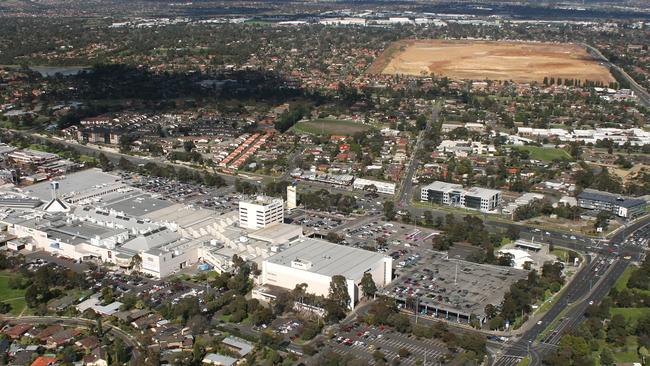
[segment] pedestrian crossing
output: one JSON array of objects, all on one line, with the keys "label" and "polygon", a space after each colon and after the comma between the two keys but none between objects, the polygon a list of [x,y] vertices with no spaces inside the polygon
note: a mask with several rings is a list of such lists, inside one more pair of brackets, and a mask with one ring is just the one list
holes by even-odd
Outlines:
[{"label": "pedestrian crossing", "polygon": [[426,346],[421,344],[417,344],[403,340],[389,339],[383,339],[377,343],[385,344],[398,350],[402,348],[405,348],[409,350],[411,354],[417,355],[423,357],[426,355],[428,359],[432,359],[442,357],[443,353],[440,351]]},{"label": "pedestrian crossing", "polygon": [[515,366],[519,364],[519,362],[524,358],[520,356],[509,355],[505,355],[501,357],[493,364],[496,366]]},{"label": "pedestrian crossing", "polygon": [[[415,365],[417,360],[423,360],[426,358],[427,362],[431,362],[435,360],[443,358],[444,354],[441,350],[437,349],[437,342],[431,342],[433,345],[428,345],[422,342],[387,338],[383,338],[374,340],[364,345],[359,344],[347,346],[338,344],[332,345],[331,349],[333,352],[343,356],[351,354],[356,357],[360,357],[365,359],[372,363],[372,353],[377,350],[384,354],[387,360],[400,359],[400,365]],[[410,356],[406,358],[399,357],[398,351],[403,348],[407,349],[410,353]],[[368,347],[373,344],[374,349]]]}]

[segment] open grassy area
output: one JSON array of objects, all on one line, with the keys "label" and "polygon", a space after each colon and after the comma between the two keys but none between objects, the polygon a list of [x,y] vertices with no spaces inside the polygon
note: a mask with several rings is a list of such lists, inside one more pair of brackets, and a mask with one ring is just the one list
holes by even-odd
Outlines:
[{"label": "open grassy area", "polygon": [[[379,69],[385,74],[427,76],[432,73],[449,77],[453,79],[489,80],[511,80],[519,82],[542,81],[545,76],[552,75],[562,78],[573,78],[581,80],[599,80],[605,84],[615,80],[608,69],[589,56],[584,47],[570,43],[561,44],[553,43],[471,40],[418,39],[399,41],[387,49],[388,55],[380,55],[371,69],[375,71]],[[399,47],[399,52],[395,52],[395,47]]]},{"label": "open grassy area", "polygon": [[357,132],[361,132],[371,130],[370,126],[365,125],[348,120],[326,119],[316,119],[316,120],[300,122],[293,126],[293,131],[319,135],[352,135]]},{"label": "open grassy area", "polygon": [[25,289],[11,289],[9,286],[9,280],[13,277],[18,275],[10,272],[2,271],[4,272],[0,272],[0,302],[8,303],[12,306],[11,313],[13,315],[17,315],[21,313],[26,306],[24,297]]},{"label": "open grassy area", "polygon": [[528,366],[530,363],[530,358],[527,356],[526,356],[516,365],[519,366]]},{"label": "open grassy area", "polygon": [[520,150],[524,150],[528,151],[530,155],[530,159],[544,161],[563,160],[561,159],[574,160],[571,156],[566,150],[558,148],[548,148],[536,146],[519,146],[509,145],[514,149]]},{"label": "open grassy area", "polygon": [[551,254],[557,257],[560,261],[565,262],[568,257],[569,250],[562,248],[554,248],[554,250],[552,250],[550,254]]},{"label": "open grassy area", "polygon": [[620,349],[615,349],[613,353],[616,361],[622,363],[640,362],[641,359],[637,352],[637,344],[638,344],[636,336],[628,336],[626,340],[625,346]]},{"label": "open grassy area", "polygon": [[615,288],[619,291],[620,291],[627,287],[627,284],[632,273],[634,272],[635,268],[634,266],[628,266],[625,270],[623,274],[619,277],[615,283],[614,288]]},{"label": "open grassy area", "polygon": [[650,307],[640,308],[615,308],[617,307],[609,309],[612,315],[620,314],[624,316],[626,320],[631,326],[635,326],[638,319],[642,317],[650,315]]}]

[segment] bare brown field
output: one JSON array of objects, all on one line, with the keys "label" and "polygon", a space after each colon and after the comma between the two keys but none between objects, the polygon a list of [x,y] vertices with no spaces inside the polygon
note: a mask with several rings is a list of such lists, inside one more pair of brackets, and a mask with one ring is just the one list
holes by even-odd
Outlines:
[{"label": "bare brown field", "polygon": [[518,82],[542,81],[546,77],[569,79],[599,81],[606,84],[615,80],[607,68],[592,58],[584,48],[575,44],[566,44],[496,41],[442,40],[416,40],[397,42],[387,48],[371,67],[368,72],[372,73],[418,75],[427,76],[431,74],[446,76],[453,79],[490,80],[510,80]]}]

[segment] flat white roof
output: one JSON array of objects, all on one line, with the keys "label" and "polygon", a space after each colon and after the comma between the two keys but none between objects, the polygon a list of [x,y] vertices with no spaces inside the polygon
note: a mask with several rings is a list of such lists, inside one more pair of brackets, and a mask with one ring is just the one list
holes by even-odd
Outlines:
[{"label": "flat white roof", "polygon": [[387,257],[379,253],[370,251],[331,243],[323,240],[309,238],[305,238],[287,249],[265,260],[268,262],[288,267],[292,267],[292,261],[301,260],[299,261],[311,263],[310,269],[298,269],[331,277],[335,275],[342,275],[349,279],[357,279],[361,277],[363,273]]},{"label": "flat white roof", "polygon": [[260,240],[267,241],[273,241],[292,235],[302,235],[302,227],[297,225],[286,224],[282,223],[278,223],[255,231],[249,235],[249,237]]},{"label": "flat white roof", "polygon": [[463,189],[462,185],[458,184],[451,183],[439,181],[435,181],[421,188],[427,190],[448,191],[451,190],[461,190]]},{"label": "flat white roof", "polygon": [[[61,197],[67,196],[73,193],[80,193],[100,186],[106,184],[112,184],[121,180],[118,176],[103,172],[100,169],[94,168],[73,173],[57,179],[59,183],[58,195]],[[50,181],[46,181],[24,188],[23,192],[28,195],[45,201],[49,201],[52,195],[51,190]]]}]

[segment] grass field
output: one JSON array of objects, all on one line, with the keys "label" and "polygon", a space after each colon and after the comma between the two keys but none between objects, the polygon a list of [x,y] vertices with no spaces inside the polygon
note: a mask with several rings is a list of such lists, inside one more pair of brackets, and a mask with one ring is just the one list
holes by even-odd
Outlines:
[{"label": "grass field", "polygon": [[638,344],[637,337],[633,336],[628,336],[626,340],[626,345],[619,350],[614,350],[614,357],[617,362],[624,363],[640,362],[641,361],[640,357],[637,352],[637,346]]},{"label": "grass field", "polygon": [[530,363],[530,358],[527,356],[526,356],[516,365],[519,366],[528,366]]},{"label": "grass field", "polygon": [[357,132],[369,131],[372,127],[348,120],[326,119],[315,119],[317,120],[300,122],[293,126],[293,131],[319,135],[321,134],[326,135],[352,135]]},{"label": "grass field", "polygon": [[624,316],[626,320],[634,327],[638,319],[645,316],[650,315],[650,306],[645,308],[611,308],[610,310],[612,315],[620,314]]},{"label": "grass field", "polygon": [[583,80],[601,81],[606,84],[615,80],[607,68],[591,57],[584,47],[576,44],[567,43],[563,44],[554,43],[501,41],[422,39],[398,41],[386,48],[369,69],[368,73],[402,74],[419,76],[442,75],[455,79],[488,80],[512,80],[518,82],[542,81],[546,77]]},{"label": "grass field", "polygon": [[555,248],[553,249],[555,250],[551,251],[551,254],[557,257],[560,261],[565,262],[566,258],[568,258],[568,256],[569,250],[561,248]]},{"label": "grass field", "polygon": [[8,303],[12,306],[11,313],[13,315],[17,315],[21,313],[26,306],[24,296],[25,290],[21,289],[11,289],[9,286],[9,280],[13,277],[17,275],[9,272],[0,272],[0,302]]},{"label": "grass field", "polygon": [[623,274],[619,277],[615,283],[614,288],[615,288],[619,291],[620,291],[627,287],[628,280],[635,269],[636,268],[632,266],[628,266],[625,270]]},{"label": "grass field", "polygon": [[528,151],[530,155],[530,159],[544,161],[549,161],[565,159],[569,160],[573,160],[570,154],[566,150],[557,148],[548,148],[528,145],[524,146],[518,146],[510,145],[510,147],[520,150],[524,150]]}]

